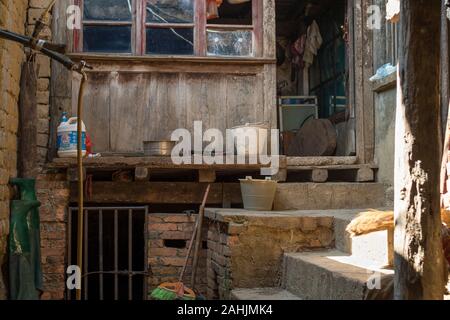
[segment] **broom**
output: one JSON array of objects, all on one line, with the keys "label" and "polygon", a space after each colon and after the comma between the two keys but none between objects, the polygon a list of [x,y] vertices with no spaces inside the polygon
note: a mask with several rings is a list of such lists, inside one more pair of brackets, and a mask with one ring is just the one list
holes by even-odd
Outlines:
[{"label": "broom", "polygon": [[209,184],[204,195],[202,203],[199,210],[199,214],[195,225],[182,271],[181,271],[178,282],[172,283],[167,282],[160,284],[157,288],[153,290],[150,297],[155,300],[195,300],[196,298],[194,291],[184,286],[183,280],[187,267],[188,262],[193,248],[195,238],[196,238],[198,226],[200,224],[200,220],[203,215],[202,212],[204,212],[208,195],[210,190],[210,186]]}]

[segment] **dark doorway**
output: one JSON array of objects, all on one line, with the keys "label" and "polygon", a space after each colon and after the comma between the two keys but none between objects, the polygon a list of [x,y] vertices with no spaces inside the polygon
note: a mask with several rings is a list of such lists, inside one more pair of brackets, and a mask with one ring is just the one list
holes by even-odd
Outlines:
[{"label": "dark doorway", "polygon": [[[84,230],[82,296],[84,300],[145,300],[147,296],[147,245],[146,236],[148,207],[87,207],[84,212]],[[76,265],[77,257],[77,239],[78,209],[74,207],[69,209],[69,254],[68,265]],[[71,291],[67,294],[70,300],[75,298],[75,291]]]}]

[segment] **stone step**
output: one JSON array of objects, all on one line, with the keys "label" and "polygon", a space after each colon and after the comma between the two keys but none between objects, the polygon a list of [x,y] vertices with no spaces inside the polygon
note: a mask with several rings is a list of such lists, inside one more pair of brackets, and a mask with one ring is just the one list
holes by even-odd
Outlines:
[{"label": "stone step", "polygon": [[295,210],[324,210],[343,209],[366,208],[378,208],[386,206],[385,195],[385,188],[383,184],[377,183],[281,183],[278,185],[274,204],[274,210],[278,211]]},{"label": "stone step", "polygon": [[376,277],[380,277],[385,274],[393,274],[392,270],[371,268],[359,265],[358,261],[354,261],[348,254],[335,250],[330,250],[321,252],[297,253],[284,254],[284,262],[283,289],[306,300],[363,300],[368,289],[367,284]]},{"label": "stone step", "polygon": [[[394,254],[393,239],[393,231],[381,231],[352,238],[345,230],[349,223],[361,212],[366,210],[361,210],[353,213],[344,213],[340,215],[336,215],[334,221],[335,243],[336,249],[343,252],[351,255],[353,259],[363,261],[365,265],[380,267],[391,265],[393,265]],[[383,211],[388,209],[379,209]]]},{"label": "stone step", "polygon": [[293,294],[288,291],[281,288],[256,288],[254,289],[236,289],[232,290],[231,295],[231,300],[248,300],[252,301],[261,300],[269,301],[282,300],[301,300],[299,297]]}]

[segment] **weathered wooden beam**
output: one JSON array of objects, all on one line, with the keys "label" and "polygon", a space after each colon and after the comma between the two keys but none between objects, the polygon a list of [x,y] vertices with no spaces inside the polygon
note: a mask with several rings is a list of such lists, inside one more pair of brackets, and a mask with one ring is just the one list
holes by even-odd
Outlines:
[{"label": "weathered wooden beam", "polygon": [[327,181],[328,179],[328,170],[326,169],[313,169],[311,172],[311,181],[314,182],[319,183],[323,183]]},{"label": "weathered wooden beam", "polygon": [[441,152],[440,147],[440,95],[439,91],[440,63],[440,54],[438,49],[440,44],[440,24],[441,5],[440,0],[417,0],[413,1],[401,1],[401,16],[400,21],[398,87],[397,94],[396,141],[395,196],[395,288],[394,299],[403,300],[442,299],[446,280],[444,276],[444,263],[441,240],[440,193],[440,185],[439,181]]},{"label": "weathered wooden beam", "polygon": [[200,170],[198,171],[199,179],[198,179],[200,183],[212,183],[216,181],[216,172],[215,170],[211,170],[205,169],[207,170]]},{"label": "weathered wooden beam", "polygon": [[[143,167],[151,169],[179,169],[200,170],[204,169],[209,170],[248,170],[259,169],[265,167],[270,167],[270,165],[254,164],[226,164],[225,160],[223,164],[206,164],[208,163],[195,164],[192,158],[191,164],[186,164],[178,165],[173,163],[171,157],[118,157],[113,156],[109,157],[87,158],[83,160],[84,167],[95,170],[96,169],[107,170],[132,169],[139,167]],[[55,158],[51,163],[47,164],[47,168],[52,169],[58,169],[76,167],[76,159],[70,158]],[[286,157],[280,155],[280,168],[286,168]]]},{"label": "weathered wooden beam", "polygon": [[[201,183],[169,182],[93,182],[92,187],[92,196],[88,201],[92,204],[171,204],[196,204],[201,203],[206,184]],[[238,204],[242,203],[239,183],[215,183],[211,185],[211,189],[207,204],[221,207],[225,197],[230,204]],[[70,198],[72,202],[76,202],[77,196],[76,184],[71,184],[71,194]]]},{"label": "weathered wooden beam", "polygon": [[142,167],[139,167],[135,168],[135,181],[148,181],[150,177],[150,172],[148,168]]},{"label": "weathered wooden beam", "polygon": [[356,177],[356,181],[359,182],[371,182],[375,181],[375,177],[374,170],[371,168],[367,166],[363,166],[357,170]]},{"label": "weathered wooden beam", "polygon": [[37,174],[37,117],[37,101],[36,97],[37,91],[37,83],[36,64],[34,60],[29,62],[25,62],[22,67],[20,87],[21,87],[19,102],[19,113],[20,123],[18,131],[18,167],[19,175],[24,178],[36,178]]},{"label": "weathered wooden beam", "polygon": [[358,160],[357,157],[287,157],[286,162],[288,167],[303,166],[324,166],[345,165],[352,165],[356,164]]}]

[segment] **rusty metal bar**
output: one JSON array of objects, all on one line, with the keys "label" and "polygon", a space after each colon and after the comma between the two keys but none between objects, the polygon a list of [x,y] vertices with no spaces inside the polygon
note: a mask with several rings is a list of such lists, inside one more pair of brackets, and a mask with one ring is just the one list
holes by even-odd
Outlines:
[{"label": "rusty metal bar", "polygon": [[103,268],[103,211],[101,208],[99,211],[99,234],[98,238],[99,242],[99,272],[100,270],[99,279],[99,296],[100,300],[104,300],[104,293],[103,282],[104,278],[102,272],[104,271]]},{"label": "rusty metal bar", "polygon": [[117,275],[118,269],[118,211],[116,208],[114,211],[114,273],[115,271],[114,278],[114,299],[117,300],[119,299],[118,290],[119,292],[118,283],[118,273]]},{"label": "rusty metal bar", "polygon": [[[84,263],[83,261],[84,269],[83,267],[84,272],[82,273],[87,274],[88,272],[88,255],[89,251],[88,244],[88,224],[89,210],[84,210],[84,246]],[[88,300],[88,276],[87,276],[85,277],[84,278],[84,300]],[[77,213],[80,214],[80,212]]]},{"label": "rusty metal bar", "polygon": [[133,283],[132,285],[133,277],[132,273],[133,267],[133,236],[133,210],[129,208],[128,213],[128,269],[129,273],[128,282],[128,296],[129,300],[132,300],[133,296],[132,287],[133,289]]}]

